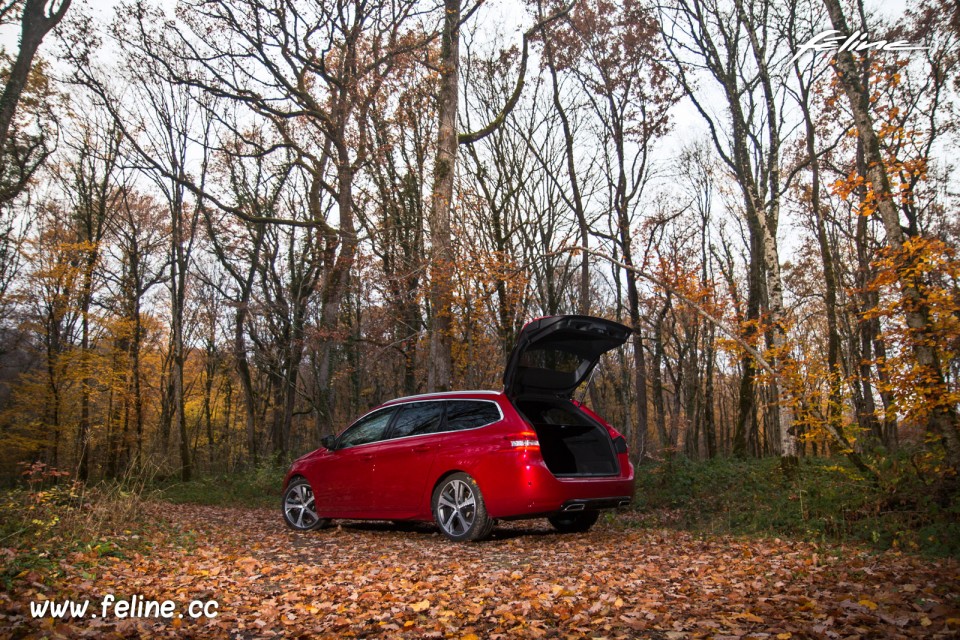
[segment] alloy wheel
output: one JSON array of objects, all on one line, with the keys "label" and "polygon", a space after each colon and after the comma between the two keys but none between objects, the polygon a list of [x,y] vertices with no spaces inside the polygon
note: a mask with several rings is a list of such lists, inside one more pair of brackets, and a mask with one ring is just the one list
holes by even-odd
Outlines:
[{"label": "alloy wheel", "polygon": [[314,495],[310,486],[306,481],[302,480],[290,484],[284,496],[283,507],[285,520],[291,528],[302,530],[309,530],[317,527],[320,521],[315,510]]},{"label": "alloy wheel", "polygon": [[444,486],[439,495],[437,507],[437,520],[439,525],[448,536],[456,538],[464,536],[475,522],[477,510],[477,500],[472,487],[465,481],[458,479],[452,479]]}]

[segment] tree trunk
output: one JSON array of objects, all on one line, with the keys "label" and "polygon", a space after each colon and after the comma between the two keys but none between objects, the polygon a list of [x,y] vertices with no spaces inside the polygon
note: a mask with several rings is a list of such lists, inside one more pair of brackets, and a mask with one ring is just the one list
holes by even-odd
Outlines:
[{"label": "tree trunk", "polygon": [[706,365],[703,398],[703,428],[706,440],[707,456],[711,459],[716,457],[718,453],[715,413],[714,405],[715,399],[714,379],[715,367],[715,328],[711,325],[707,329],[706,343],[707,347],[704,354]]},{"label": "tree trunk", "polygon": [[654,352],[651,370],[651,380],[653,397],[652,402],[654,410],[654,419],[662,451],[666,449],[671,445],[666,426],[666,415],[662,374],[664,350],[663,345],[663,326],[664,320],[670,309],[670,296],[668,295],[664,304],[664,308],[659,313],[653,329]]},{"label": "tree trunk", "polygon": [[134,421],[135,425],[134,429],[136,441],[135,463],[138,467],[142,465],[143,431],[144,424],[143,413],[143,398],[141,378],[142,321],[140,311],[140,300],[138,296],[135,302],[133,324],[134,322],[133,337],[131,347],[131,353],[132,361],[131,365],[132,373]]},{"label": "tree trunk", "polygon": [[26,0],[22,9],[20,44],[18,54],[10,73],[0,100],[0,142],[7,144],[9,133],[21,95],[26,85],[35,55],[45,35],[60,22],[70,5],[71,0],[62,0],[59,7],[48,16],[46,10],[49,0]]},{"label": "tree trunk", "polygon": [[92,292],[92,271],[95,258],[89,259],[83,274],[83,282],[81,292],[81,334],[80,349],[82,376],[80,386],[80,414],[78,424],[77,444],[78,448],[77,476],[79,480],[85,481],[89,478],[90,398],[91,388],[94,382],[89,370],[91,357],[90,350],[89,310]]},{"label": "tree trunk", "polygon": [[[217,366],[217,359],[215,343],[215,337],[211,335],[208,339],[208,347],[206,351],[206,359],[203,404],[203,415],[208,447],[208,459],[212,470],[215,457],[214,446],[215,442],[214,438],[212,422],[212,406],[213,384]],[[214,325],[211,322],[211,334]]]},{"label": "tree trunk", "polygon": [[[760,455],[759,436],[759,426],[757,416],[757,396],[759,392],[756,381],[757,366],[752,356],[745,352],[741,358],[741,376],[739,385],[737,419],[733,441],[733,454],[740,457]],[[743,334],[743,339],[751,343],[757,336],[756,322],[759,320],[762,294],[761,269],[759,250],[754,246],[756,242],[755,234],[751,233],[751,245],[746,316],[747,326]]]},{"label": "tree trunk", "polygon": [[186,287],[188,255],[184,245],[186,241],[183,227],[184,201],[178,198],[170,207],[172,231],[170,241],[171,260],[170,265],[171,328],[170,414],[179,436],[179,447],[181,470],[181,479],[185,482],[192,480],[192,470],[185,412],[185,393],[184,370],[185,361],[184,344],[184,308],[186,296]]},{"label": "tree trunk", "polygon": [[[572,203],[580,237],[581,246],[587,247],[589,243],[589,225],[586,217],[580,185],[575,165],[575,141],[567,112],[561,101],[557,69],[554,60],[553,42],[548,36],[543,43],[547,66],[551,76],[553,106],[561,121],[564,140],[564,147],[567,173],[570,184]],[[589,255],[585,252],[581,255],[580,274],[580,287],[578,301],[578,313],[588,316],[590,312],[590,282]],[[638,344],[643,342],[635,332],[634,336],[635,350]],[[635,331],[639,332],[639,325],[634,325]]]},{"label": "tree trunk", "polygon": [[451,272],[453,260],[451,229],[451,214],[456,157],[458,145],[457,126],[459,87],[459,37],[461,0],[444,0],[445,14],[441,45],[440,66],[439,116],[436,160],[434,170],[434,180],[429,219],[431,234],[430,288],[429,295],[432,319],[429,342],[430,354],[427,385],[429,391],[450,390],[452,382],[452,353],[451,342],[453,281]]},{"label": "tree trunk", "polygon": [[[648,424],[647,399],[647,371],[640,315],[639,298],[635,272],[627,270],[625,274],[626,279],[630,319],[634,332],[632,337],[635,372],[635,393],[637,405],[637,411],[636,434],[627,434],[634,436],[632,439],[641,454],[646,450],[646,434]],[[626,239],[624,262],[629,265],[633,265],[629,250],[629,239]]]},{"label": "tree trunk", "polygon": [[[238,303],[234,321],[234,354],[235,366],[240,380],[244,403],[245,417],[246,447],[252,464],[256,466],[258,461],[256,401],[251,372],[246,352],[245,329],[249,291],[249,289]],[[251,272],[255,268],[251,265]]]}]

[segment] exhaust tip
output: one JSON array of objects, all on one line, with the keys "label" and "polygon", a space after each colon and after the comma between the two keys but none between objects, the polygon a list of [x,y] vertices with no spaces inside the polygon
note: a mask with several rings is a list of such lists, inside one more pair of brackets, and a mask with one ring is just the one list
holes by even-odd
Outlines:
[{"label": "exhaust tip", "polygon": [[567,505],[564,509],[565,512],[578,511],[583,511],[585,508],[585,504],[581,503],[572,503],[574,504]]}]

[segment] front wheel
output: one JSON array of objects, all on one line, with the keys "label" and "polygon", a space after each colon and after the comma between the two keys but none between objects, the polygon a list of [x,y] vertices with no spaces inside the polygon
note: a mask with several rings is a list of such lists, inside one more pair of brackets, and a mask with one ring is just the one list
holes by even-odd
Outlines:
[{"label": "front wheel", "polygon": [[453,541],[475,541],[485,539],[492,531],[495,522],[488,516],[479,487],[472,477],[464,473],[456,473],[447,477],[435,488],[432,498],[432,508],[435,521],[443,534]]},{"label": "front wheel", "polygon": [[552,526],[558,531],[562,533],[580,533],[588,531],[598,520],[600,513],[599,511],[580,511],[582,512],[565,513],[549,517],[548,519]]},{"label": "front wheel", "polygon": [[283,495],[282,504],[283,516],[287,525],[294,530],[303,531],[322,528],[328,524],[329,520],[318,517],[314,501],[314,495],[309,483],[305,478],[300,477],[291,481]]}]

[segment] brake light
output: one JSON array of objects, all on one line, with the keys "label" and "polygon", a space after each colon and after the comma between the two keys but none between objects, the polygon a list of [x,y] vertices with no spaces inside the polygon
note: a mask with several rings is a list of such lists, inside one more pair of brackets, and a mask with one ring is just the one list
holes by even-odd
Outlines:
[{"label": "brake light", "polygon": [[511,435],[506,438],[509,442],[511,448],[522,450],[537,450],[540,448],[538,439],[535,432],[523,432]]},{"label": "brake light", "polygon": [[622,435],[618,435],[613,439],[614,449],[617,454],[624,454],[628,452],[626,440]]}]

